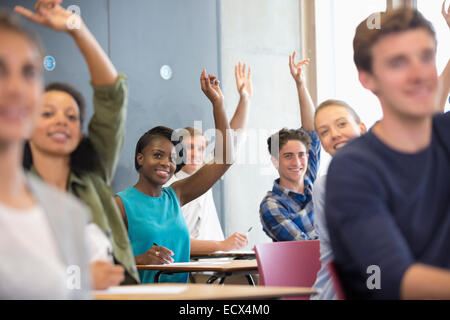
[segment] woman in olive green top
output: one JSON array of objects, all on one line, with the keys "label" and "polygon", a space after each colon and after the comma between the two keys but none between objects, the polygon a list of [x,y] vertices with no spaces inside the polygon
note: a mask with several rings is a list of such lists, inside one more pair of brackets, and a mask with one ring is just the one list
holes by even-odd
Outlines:
[{"label": "woman in olive green top", "polygon": [[[44,98],[43,111],[25,153],[24,165],[47,182],[73,194],[87,204],[91,210],[92,221],[97,224],[109,239],[112,245],[114,259],[125,268],[125,280],[121,283],[138,283],[139,279],[129,241],[120,213],[112,196],[111,184],[124,140],[127,97],[126,77],[118,73],[109,58],[79,16],[73,15],[58,4],[62,1],[54,0],[38,0],[36,6],[36,13],[16,5],[15,11],[35,22],[55,30],[68,33],[74,40],[86,60],[91,76],[91,81],[94,91],[94,114],[89,124],[87,137],[83,137],[81,129],[84,113],[84,104],[82,96],[68,84],[48,84]],[[96,269],[92,269],[94,278],[103,283],[100,287],[115,285],[123,280],[123,267],[113,266],[103,263]]]}]

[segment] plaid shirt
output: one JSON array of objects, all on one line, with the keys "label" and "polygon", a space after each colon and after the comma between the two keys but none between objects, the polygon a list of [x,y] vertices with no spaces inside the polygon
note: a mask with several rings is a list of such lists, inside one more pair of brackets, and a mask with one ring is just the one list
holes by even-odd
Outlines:
[{"label": "plaid shirt", "polygon": [[264,232],[271,238],[276,241],[290,241],[319,239],[313,224],[314,214],[312,198],[312,187],[316,177],[320,159],[320,141],[315,131],[306,133],[311,137],[311,148],[309,155],[308,167],[304,177],[304,194],[299,193],[284,187],[279,184],[280,179],[275,179],[272,191],[269,191],[260,204],[260,217],[263,227]]}]

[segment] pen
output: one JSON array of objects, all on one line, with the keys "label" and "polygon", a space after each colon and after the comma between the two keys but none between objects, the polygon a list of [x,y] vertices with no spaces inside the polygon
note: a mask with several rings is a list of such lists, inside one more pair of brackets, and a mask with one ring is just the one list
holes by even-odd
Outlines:
[{"label": "pen", "polygon": [[248,229],[247,233],[248,233],[252,230],[252,226]]},{"label": "pen", "polygon": [[112,250],[108,245],[107,250],[107,256],[110,261],[110,262],[114,264],[114,260]]}]

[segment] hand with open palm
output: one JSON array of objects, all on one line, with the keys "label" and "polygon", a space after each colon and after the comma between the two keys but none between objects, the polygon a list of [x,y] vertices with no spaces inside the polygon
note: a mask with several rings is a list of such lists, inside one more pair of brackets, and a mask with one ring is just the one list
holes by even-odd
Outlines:
[{"label": "hand with open palm", "polygon": [[21,6],[15,6],[14,11],[39,24],[50,28],[56,31],[71,32],[82,27],[82,20],[80,16],[67,10],[61,6],[62,0],[38,0],[35,6],[36,13]]},{"label": "hand with open palm", "polygon": [[202,90],[207,97],[211,102],[214,106],[215,105],[219,103],[223,103],[224,96],[223,95],[219,86],[220,82],[215,75],[207,74],[205,69],[203,69],[200,80],[201,82],[201,86]]},{"label": "hand with open palm", "polygon": [[248,67],[247,76],[246,73],[246,64],[241,64],[241,62],[239,62],[235,67],[235,76],[237,89],[241,97],[248,98],[246,99],[251,98],[251,97],[253,93],[251,75],[251,69],[252,68]]},{"label": "hand with open palm", "polygon": [[307,66],[308,65],[310,60],[309,58],[305,59],[302,60],[297,63],[295,63],[295,58],[296,52],[294,51],[292,55],[289,56],[289,65],[292,77],[293,77],[296,82],[297,85],[303,85],[305,80],[305,73],[303,69],[303,66]]}]

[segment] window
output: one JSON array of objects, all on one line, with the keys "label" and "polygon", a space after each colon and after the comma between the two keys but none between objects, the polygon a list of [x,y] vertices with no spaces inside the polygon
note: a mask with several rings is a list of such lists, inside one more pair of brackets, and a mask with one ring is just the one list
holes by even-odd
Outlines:
[{"label": "window", "polygon": [[[431,21],[435,29],[438,43],[437,50],[437,67],[439,75],[443,71],[449,59],[450,46],[449,37],[450,30],[443,17],[441,12],[442,8],[442,4],[443,0],[417,0],[417,9],[430,21]],[[445,111],[450,111],[450,104],[447,99]],[[446,3],[447,9],[450,2],[447,0]]]},{"label": "window", "polygon": [[[343,100],[354,108],[368,128],[381,118],[382,112],[376,97],[359,83],[357,71],[353,61],[353,39],[356,28],[361,21],[373,13],[386,10],[386,0],[347,0],[343,1],[329,0],[316,0],[316,30],[317,62],[317,89],[318,103],[331,98]],[[322,150],[322,158],[319,173],[326,173],[331,156]]]}]

